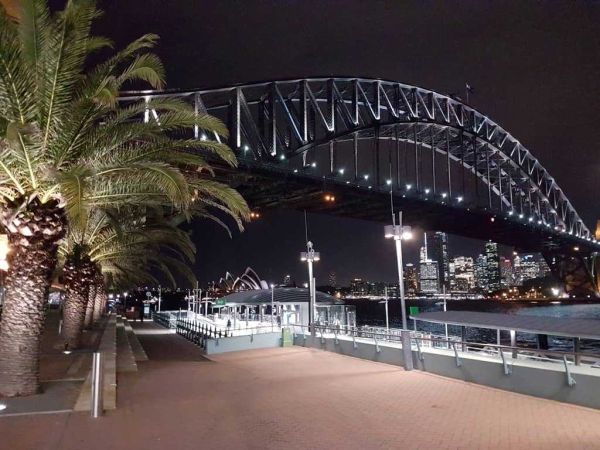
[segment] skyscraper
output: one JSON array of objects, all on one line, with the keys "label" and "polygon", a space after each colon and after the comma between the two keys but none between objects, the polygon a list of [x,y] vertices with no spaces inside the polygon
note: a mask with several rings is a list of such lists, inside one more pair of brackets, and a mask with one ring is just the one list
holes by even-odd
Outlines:
[{"label": "skyscraper", "polygon": [[451,291],[456,292],[468,292],[473,290],[475,286],[475,279],[473,258],[463,256],[459,256],[451,260],[450,265],[452,268],[452,276],[450,277],[451,283]]},{"label": "skyscraper", "polygon": [[438,267],[437,262],[429,260],[427,261],[420,261],[420,292],[426,294],[435,294],[439,293],[439,280]]},{"label": "skyscraper", "polygon": [[499,261],[500,265],[501,281],[501,287],[506,288],[512,285],[513,275],[512,263],[510,259],[502,256],[500,256]]},{"label": "skyscraper", "polygon": [[446,233],[437,231],[427,239],[427,233],[425,236],[425,245],[427,249],[427,255],[428,259],[437,262],[438,268],[439,283],[440,287],[444,286],[448,291],[450,287],[448,247],[448,237]]},{"label": "skyscraper", "polygon": [[404,270],[404,276],[405,294],[414,296],[418,291],[418,274],[417,269],[414,264],[410,263],[406,263]]},{"label": "skyscraper", "polygon": [[515,284],[519,286],[523,285],[523,282],[530,279],[537,278],[541,276],[540,266],[536,257],[532,254],[526,254],[524,255],[515,255],[513,263]]},{"label": "skyscraper", "polygon": [[485,255],[481,254],[476,258],[474,269],[474,275],[476,288],[487,292],[489,285],[488,286],[487,270],[487,259]]},{"label": "skyscraper", "polygon": [[485,245],[485,251],[486,261],[487,271],[486,269],[488,290],[492,291],[497,290],[501,288],[501,278],[500,261],[498,251],[498,244],[489,240]]},{"label": "skyscraper", "polygon": [[424,245],[420,250],[419,277],[419,291],[423,293],[438,293],[440,288],[438,262],[430,259],[427,233],[424,233]]}]

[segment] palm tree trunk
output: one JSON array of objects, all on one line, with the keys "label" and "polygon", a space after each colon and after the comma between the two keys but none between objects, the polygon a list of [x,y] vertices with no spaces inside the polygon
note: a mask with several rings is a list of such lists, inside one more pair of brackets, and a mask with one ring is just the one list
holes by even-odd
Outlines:
[{"label": "palm tree trunk", "polygon": [[81,336],[85,321],[86,311],[89,295],[89,289],[92,271],[89,260],[77,254],[68,257],[63,270],[64,283],[66,296],[63,311],[63,323],[62,330],[63,338],[68,349],[77,349],[81,344]]},{"label": "palm tree trunk", "polygon": [[39,365],[40,339],[45,319],[45,305],[53,271],[57,262],[57,251],[58,243],[64,234],[66,221],[63,208],[53,201],[43,204],[36,198],[12,202],[0,214],[0,221],[8,233],[10,250],[8,257],[9,268],[5,280],[6,290],[0,326],[0,394],[9,397],[31,395],[39,392]]},{"label": "palm tree trunk", "polygon": [[104,295],[105,297],[103,281],[101,276],[97,278],[95,293],[94,307],[93,316],[93,321],[95,322],[99,320],[102,315],[104,311],[103,307],[104,303]]},{"label": "palm tree trunk", "polygon": [[93,321],[94,304],[96,293],[96,287],[94,283],[89,284],[87,303],[85,313],[84,327],[89,329],[92,325]]}]

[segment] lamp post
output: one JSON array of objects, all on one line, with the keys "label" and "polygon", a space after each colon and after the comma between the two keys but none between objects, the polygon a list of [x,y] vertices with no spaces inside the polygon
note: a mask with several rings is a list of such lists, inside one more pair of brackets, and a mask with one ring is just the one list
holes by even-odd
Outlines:
[{"label": "lamp post", "polygon": [[379,303],[384,303],[385,305],[386,329],[386,333],[389,339],[389,315],[388,304],[389,300],[388,291],[387,285],[384,289],[384,295],[385,299]]},{"label": "lamp post", "polygon": [[307,241],[307,252],[301,252],[301,261],[307,261],[309,281],[309,293],[310,297],[309,308],[309,326],[312,336],[316,336],[315,324],[316,302],[316,298],[315,281],[313,275],[313,262],[320,260],[320,253],[314,251],[313,244],[311,241]]},{"label": "lamp post", "polygon": [[270,285],[271,289],[271,323],[272,333],[274,330],[274,323],[273,325],[274,319],[274,289],[275,285],[273,284]]},{"label": "lamp post", "polygon": [[393,239],[395,243],[397,262],[399,281],[399,290],[401,303],[402,317],[402,328],[406,330],[407,328],[407,322],[405,304],[402,253],[402,240],[410,240],[412,237],[412,230],[410,226],[402,226],[402,212],[398,212],[398,225],[395,224],[395,218],[393,215],[394,224],[385,226],[385,239]]},{"label": "lamp post", "polygon": [[161,285],[159,285],[158,290],[158,312],[161,312],[161,300],[162,302],[161,293]]}]

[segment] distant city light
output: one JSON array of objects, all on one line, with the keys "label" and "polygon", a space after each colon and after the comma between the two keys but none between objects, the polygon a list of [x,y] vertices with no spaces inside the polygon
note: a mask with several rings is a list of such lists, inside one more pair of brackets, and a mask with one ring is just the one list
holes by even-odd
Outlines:
[{"label": "distant city light", "polygon": [[446,198],[447,197],[447,193],[443,192],[445,193],[442,193],[442,198]]},{"label": "distant city light", "polygon": [[345,171],[345,170],[344,168],[340,168],[339,171],[340,175],[343,175]]},{"label": "distant city light", "polygon": [[204,133],[202,134],[200,139],[203,141],[206,141],[207,139],[206,133],[205,135]]},{"label": "distant city light", "polygon": [[391,185],[392,184],[392,180],[391,179],[387,179],[386,182],[387,185]]},{"label": "distant city light", "polygon": [[413,187],[412,186],[411,184],[407,184],[406,187],[407,190],[409,190]]},{"label": "distant city light", "polygon": [[311,167],[315,168],[317,165],[317,163],[316,162],[312,162]]},{"label": "distant city light", "polygon": [[426,194],[429,194],[430,193],[430,189],[428,188],[426,188],[425,191]]},{"label": "distant city light", "polygon": [[248,145],[244,145],[243,148],[243,149],[245,152],[249,150],[249,146]]},{"label": "distant city light", "polygon": [[369,174],[365,174],[364,176],[364,180],[368,180],[369,178]]},{"label": "distant city light", "polygon": [[284,154],[281,154],[280,156],[280,160],[285,160],[286,158]]},{"label": "distant city light", "polygon": [[459,203],[463,201],[463,197],[462,196],[458,196],[460,197],[457,197],[457,200]]}]

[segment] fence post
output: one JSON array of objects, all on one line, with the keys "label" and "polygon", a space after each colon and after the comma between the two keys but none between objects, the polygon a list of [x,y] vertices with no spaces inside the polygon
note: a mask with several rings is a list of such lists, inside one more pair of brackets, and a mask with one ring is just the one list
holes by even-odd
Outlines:
[{"label": "fence post", "polygon": [[100,417],[103,413],[103,385],[102,352],[93,352],[92,377],[92,384],[91,382],[92,396],[91,415],[94,419]]},{"label": "fence post", "polygon": [[414,366],[413,365],[412,351],[411,344],[411,338],[410,331],[406,330],[402,330],[401,333],[402,348],[404,364],[404,369],[408,371],[413,370]]}]

